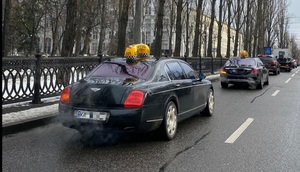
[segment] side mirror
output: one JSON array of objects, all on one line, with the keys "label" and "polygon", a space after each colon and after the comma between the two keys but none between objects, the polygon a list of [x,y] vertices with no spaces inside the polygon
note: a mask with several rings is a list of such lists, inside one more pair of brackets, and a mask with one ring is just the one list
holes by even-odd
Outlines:
[{"label": "side mirror", "polygon": [[206,77],[206,75],[202,73],[200,73],[199,76],[200,80],[207,78]]}]

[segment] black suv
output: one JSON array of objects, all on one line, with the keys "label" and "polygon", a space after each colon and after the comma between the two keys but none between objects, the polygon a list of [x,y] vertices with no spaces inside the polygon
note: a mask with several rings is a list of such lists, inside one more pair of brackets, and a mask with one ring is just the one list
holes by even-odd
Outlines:
[{"label": "black suv", "polygon": [[281,69],[285,71],[290,72],[294,67],[292,59],[293,60],[292,58],[281,58],[283,57],[277,59],[278,61],[281,65]]},{"label": "black suv", "polygon": [[258,55],[257,57],[262,61],[265,66],[269,71],[270,72],[271,72],[276,75],[279,74],[280,74],[280,69],[281,65],[273,55]]}]

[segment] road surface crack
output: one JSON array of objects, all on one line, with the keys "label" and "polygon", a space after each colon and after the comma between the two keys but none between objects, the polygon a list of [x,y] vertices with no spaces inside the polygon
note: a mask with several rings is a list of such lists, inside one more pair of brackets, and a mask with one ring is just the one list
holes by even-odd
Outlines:
[{"label": "road surface crack", "polygon": [[253,103],[255,100],[256,99],[264,95],[271,87],[267,89],[263,92],[263,93],[253,98],[254,99],[250,102]]},{"label": "road surface crack", "polygon": [[207,133],[202,136],[202,137],[195,141],[193,145],[187,147],[181,151],[180,151],[177,153],[176,154],[173,158],[164,164],[159,170],[159,172],[164,172],[165,170],[168,166],[170,164],[181,154],[189,150],[194,147],[202,140],[208,135],[209,135],[210,132]]}]

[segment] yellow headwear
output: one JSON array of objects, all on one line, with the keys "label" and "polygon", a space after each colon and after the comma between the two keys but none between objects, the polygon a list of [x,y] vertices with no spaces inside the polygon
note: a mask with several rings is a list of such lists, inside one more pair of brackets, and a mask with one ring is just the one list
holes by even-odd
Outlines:
[{"label": "yellow headwear", "polygon": [[248,56],[248,52],[244,50],[243,49],[240,53],[241,58],[247,58]]},{"label": "yellow headwear", "polygon": [[133,45],[131,45],[127,47],[124,54],[124,57],[129,58],[136,58],[137,54],[137,47]]}]

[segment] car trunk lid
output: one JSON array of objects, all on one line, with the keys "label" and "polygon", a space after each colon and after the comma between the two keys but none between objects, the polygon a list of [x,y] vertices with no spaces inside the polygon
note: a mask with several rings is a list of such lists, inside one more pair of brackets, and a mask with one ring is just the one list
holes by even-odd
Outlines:
[{"label": "car trunk lid", "polygon": [[[136,83],[131,82],[133,83],[130,84],[126,83],[126,79],[110,79],[98,78],[94,78],[92,79],[87,79],[80,82],[76,84],[72,87],[71,92],[70,102],[73,106],[78,107],[100,108],[115,107],[123,107],[123,96],[125,96],[126,92],[132,88],[130,87]],[[139,82],[138,80],[134,80],[135,82]]]}]

